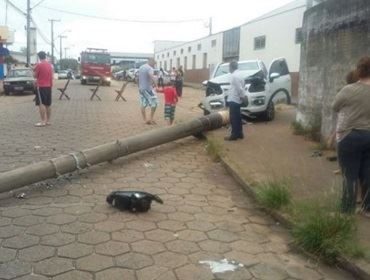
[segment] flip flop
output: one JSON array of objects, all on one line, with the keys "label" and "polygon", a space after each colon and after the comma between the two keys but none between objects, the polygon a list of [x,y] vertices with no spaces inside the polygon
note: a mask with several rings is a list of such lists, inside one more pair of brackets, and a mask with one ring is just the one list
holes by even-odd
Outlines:
[{"label": "flip flop", "polygon": [[157,124],[154,120],[149,122],[151,123],[149,124],[156,125]]},{"label": "flip flop", "polygon": [[37,127],[41,127],[46,126],[46,124],[41,122],[37,123],[34,125]]}]

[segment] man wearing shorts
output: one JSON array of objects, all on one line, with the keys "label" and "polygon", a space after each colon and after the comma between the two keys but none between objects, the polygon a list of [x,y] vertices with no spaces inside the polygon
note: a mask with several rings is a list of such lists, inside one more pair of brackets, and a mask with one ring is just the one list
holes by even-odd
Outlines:
[{"label": "man wearing shorts", "polygon": [[46,59],[46,52],[40,51],[38,55],[40,62],[35,65],[34,70],[33,68],[36,80],[36,99],[35,97],[36,106],[39,106],[39,111],[41,119],[41,122],[36,123],[35,126],[42,127],[50,124],[51,108],[50,108],[52,100],[52,95],[51,97],[52,92],[53,78],[53,70],[52,66]]},{"label": "man wearing shorts", "polygon": [[[155,124],[154,117],[155,112],[158,104],[158,100],[156,94],[153,90],[153,86],[156,87],[153,77],[153,68],[155,65],[155,61],[153,58],[149,58],[147,64],[142,65],[139,69],[139,89],[140,101],[141,111],[143,119],[146,124]],[[151,111],[150,116],[149,121],[146,116],[146,107],[150,107]]]}]

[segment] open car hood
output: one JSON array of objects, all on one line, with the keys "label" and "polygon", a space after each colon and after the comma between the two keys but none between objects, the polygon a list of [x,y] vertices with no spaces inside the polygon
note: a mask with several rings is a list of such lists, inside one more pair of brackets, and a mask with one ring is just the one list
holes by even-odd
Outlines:
[{"label": "open car hood", "polygon": [[[215,84],[230,84],[231,73],[228,73],[214,78],[208,81]],[[239,71],[239,75],[243,77],[245,79],[261,71],[262,70],[245,70],[243,71]]]}]

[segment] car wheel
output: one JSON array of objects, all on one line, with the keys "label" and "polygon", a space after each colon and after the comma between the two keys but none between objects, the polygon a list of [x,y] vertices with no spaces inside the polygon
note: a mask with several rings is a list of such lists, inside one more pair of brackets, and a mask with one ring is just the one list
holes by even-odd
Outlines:
[{"label": "car wheel", "polygon": [[84,85],[86,85],[86,80],[81,80],[81,84]]},{"label": "car wheel", "polygon": [[275,117],[275,110],[274,103],[271,101],[270,101],[266,109],[266,110],[263,114],[263,119],[266,121],[272,121]]},{"label": "car wheel", "polygon": [[203,109],[203,115],[206,116],[210,114],[210,111],[209,111],[205,109]]}]

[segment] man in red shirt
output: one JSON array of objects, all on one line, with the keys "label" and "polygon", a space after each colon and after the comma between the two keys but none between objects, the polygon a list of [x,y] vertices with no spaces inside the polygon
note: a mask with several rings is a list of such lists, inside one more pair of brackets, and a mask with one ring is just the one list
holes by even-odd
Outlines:
[{"label": "man in red shirt", "polygon": [[168,83],[164,88],[157,88],[157,92],[163,92],[164,94],[165,101],[164,114],[164,118],[169,126],[173,124],[175,115],[176,104],[178,101],[178,97],[176,91],[176,89],[172,83]]},{"label": "man in red shirt", "polygon": [[46,60],[46,52],[40,51],[38,55],[40,62],[36,64],[33,70],[36,78],[36,85],[37,87],[36,92],[36,96],[35,100],[36,102],[36,106],[39,106],[39,111],[41,119],[41,122],[36,123],[35,126],[42,127],[46,125],[50,125],[51,108],[50,108],[52,100],[53,73],[53,68],[51,64]]}]

